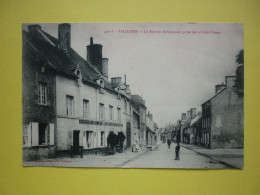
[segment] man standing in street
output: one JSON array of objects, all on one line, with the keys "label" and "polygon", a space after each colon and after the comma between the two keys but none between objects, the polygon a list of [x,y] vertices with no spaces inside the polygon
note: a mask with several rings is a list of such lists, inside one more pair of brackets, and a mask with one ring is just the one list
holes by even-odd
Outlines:
[{"label": "man standing in street", "polygon": [[167,141],[168,147],[170,149],[171,142],[169,138]]},{"label": "man standing in street", "polygon": [[178,141],[176,148],[175,146],[175,151],[176,157],[175,155],[175,160],[180,160],[179,156],[180,148],[179,142]]}]

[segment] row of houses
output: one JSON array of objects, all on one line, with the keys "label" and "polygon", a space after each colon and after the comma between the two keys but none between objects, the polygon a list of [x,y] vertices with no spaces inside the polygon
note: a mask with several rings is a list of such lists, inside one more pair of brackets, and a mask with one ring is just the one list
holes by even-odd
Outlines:
[{"label": "row of houses", "polygon": [[42,30],[41,25],[28,25],[28,31],[24,30],[22,35],[23,41],[22,75],[23,89],[23,156],[24,160],[54,157],[58,154],[69,151],[72,148],[82,147],[85,153],[99,152],[103,152],[107,146],[107,137],[110,132],[116,133],[123,132],[126,138],[124,143],[124,147],[131,147],[134,142],[145,145],[150,145],[155,144],[157,127],[152,118],[151,114],[147,112],[147,108],[145,102],[141,96],[131,94],[130,87],[126,82],[123,82],[121,77],[108,78],[108,59],[102,56],[102,44],[95,44],[91,36],[90,43],[86,47],[86,59],[83,59],[76,51],[71,48],[71,25],[67,23],[58,25],[58,38],[54,37]]},{"label": "row of houses", "polygon": [[225,76],[225,84],[217,85],[215,87],[215,95],[201,105],[201,111],[197,111],[197,108],[192,108],[185,113],[182,113],[181,118],[177,122],[172,129],[171,133],[171,137],[177,142],[199,145],[208,148],[244,148],[244,98],[239,97],[234,87],[236,78],[236,76]]}]

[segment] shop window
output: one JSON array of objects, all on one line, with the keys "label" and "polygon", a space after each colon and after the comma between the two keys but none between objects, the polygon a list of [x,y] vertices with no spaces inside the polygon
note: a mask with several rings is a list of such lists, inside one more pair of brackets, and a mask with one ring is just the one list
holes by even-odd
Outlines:
[{"label": "shop window", "polygon": [[93,135],[93,131],[86,131],[86,144],[87,148],[93,148],[93,140],[94,136]]}]

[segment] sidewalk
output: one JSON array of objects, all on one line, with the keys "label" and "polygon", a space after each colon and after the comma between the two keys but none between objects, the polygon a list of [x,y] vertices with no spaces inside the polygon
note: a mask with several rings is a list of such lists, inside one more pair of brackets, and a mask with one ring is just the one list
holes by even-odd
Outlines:
[{"label": "sidewalk", "polygon": [[191,150],[199,154],[212,159],[215,160],[216,160],[230,167],[231,168],[233,168],[238,169],[236,168],[243,169],[244,167],[244,149],[209,149],[201,147],[196,145],[192,145],[181,143],[180,144],[181,146]]},{"label": "sidewalk", "polygon": [[138,152],[134,153],[130,148],[126,150],[125,149],[123,153],[116,153],[113,155],[100,155],[102,154],[94,155],[95,154],[87,155],[83,155],[83,158],[80,158],[80,155],[72,157],[74,158],[66,157],[62,157],[51,159],[38,160],[34,161],[29,161],[23,162],[24,166],[47,166],[68,167],[112,167],[117,167],[121,168],[122,166],[130,161],[135,159],[141,156],[150,151],[151,150],[144,147],[146,148],[144,148]]}]

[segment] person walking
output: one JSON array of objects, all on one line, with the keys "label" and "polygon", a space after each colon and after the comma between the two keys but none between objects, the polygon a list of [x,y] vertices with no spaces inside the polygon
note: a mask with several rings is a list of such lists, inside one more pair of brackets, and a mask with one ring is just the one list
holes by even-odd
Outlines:
[{"label": "person walking", "polygon": [[176,147],[175,148],[175,160],[180,160],[179,156],[180,148],[179,142],[178,142]]},{"label": "person walking", "polygon": [[167,140],[168,147],[170,150],[171,140],[170,139]]}]

